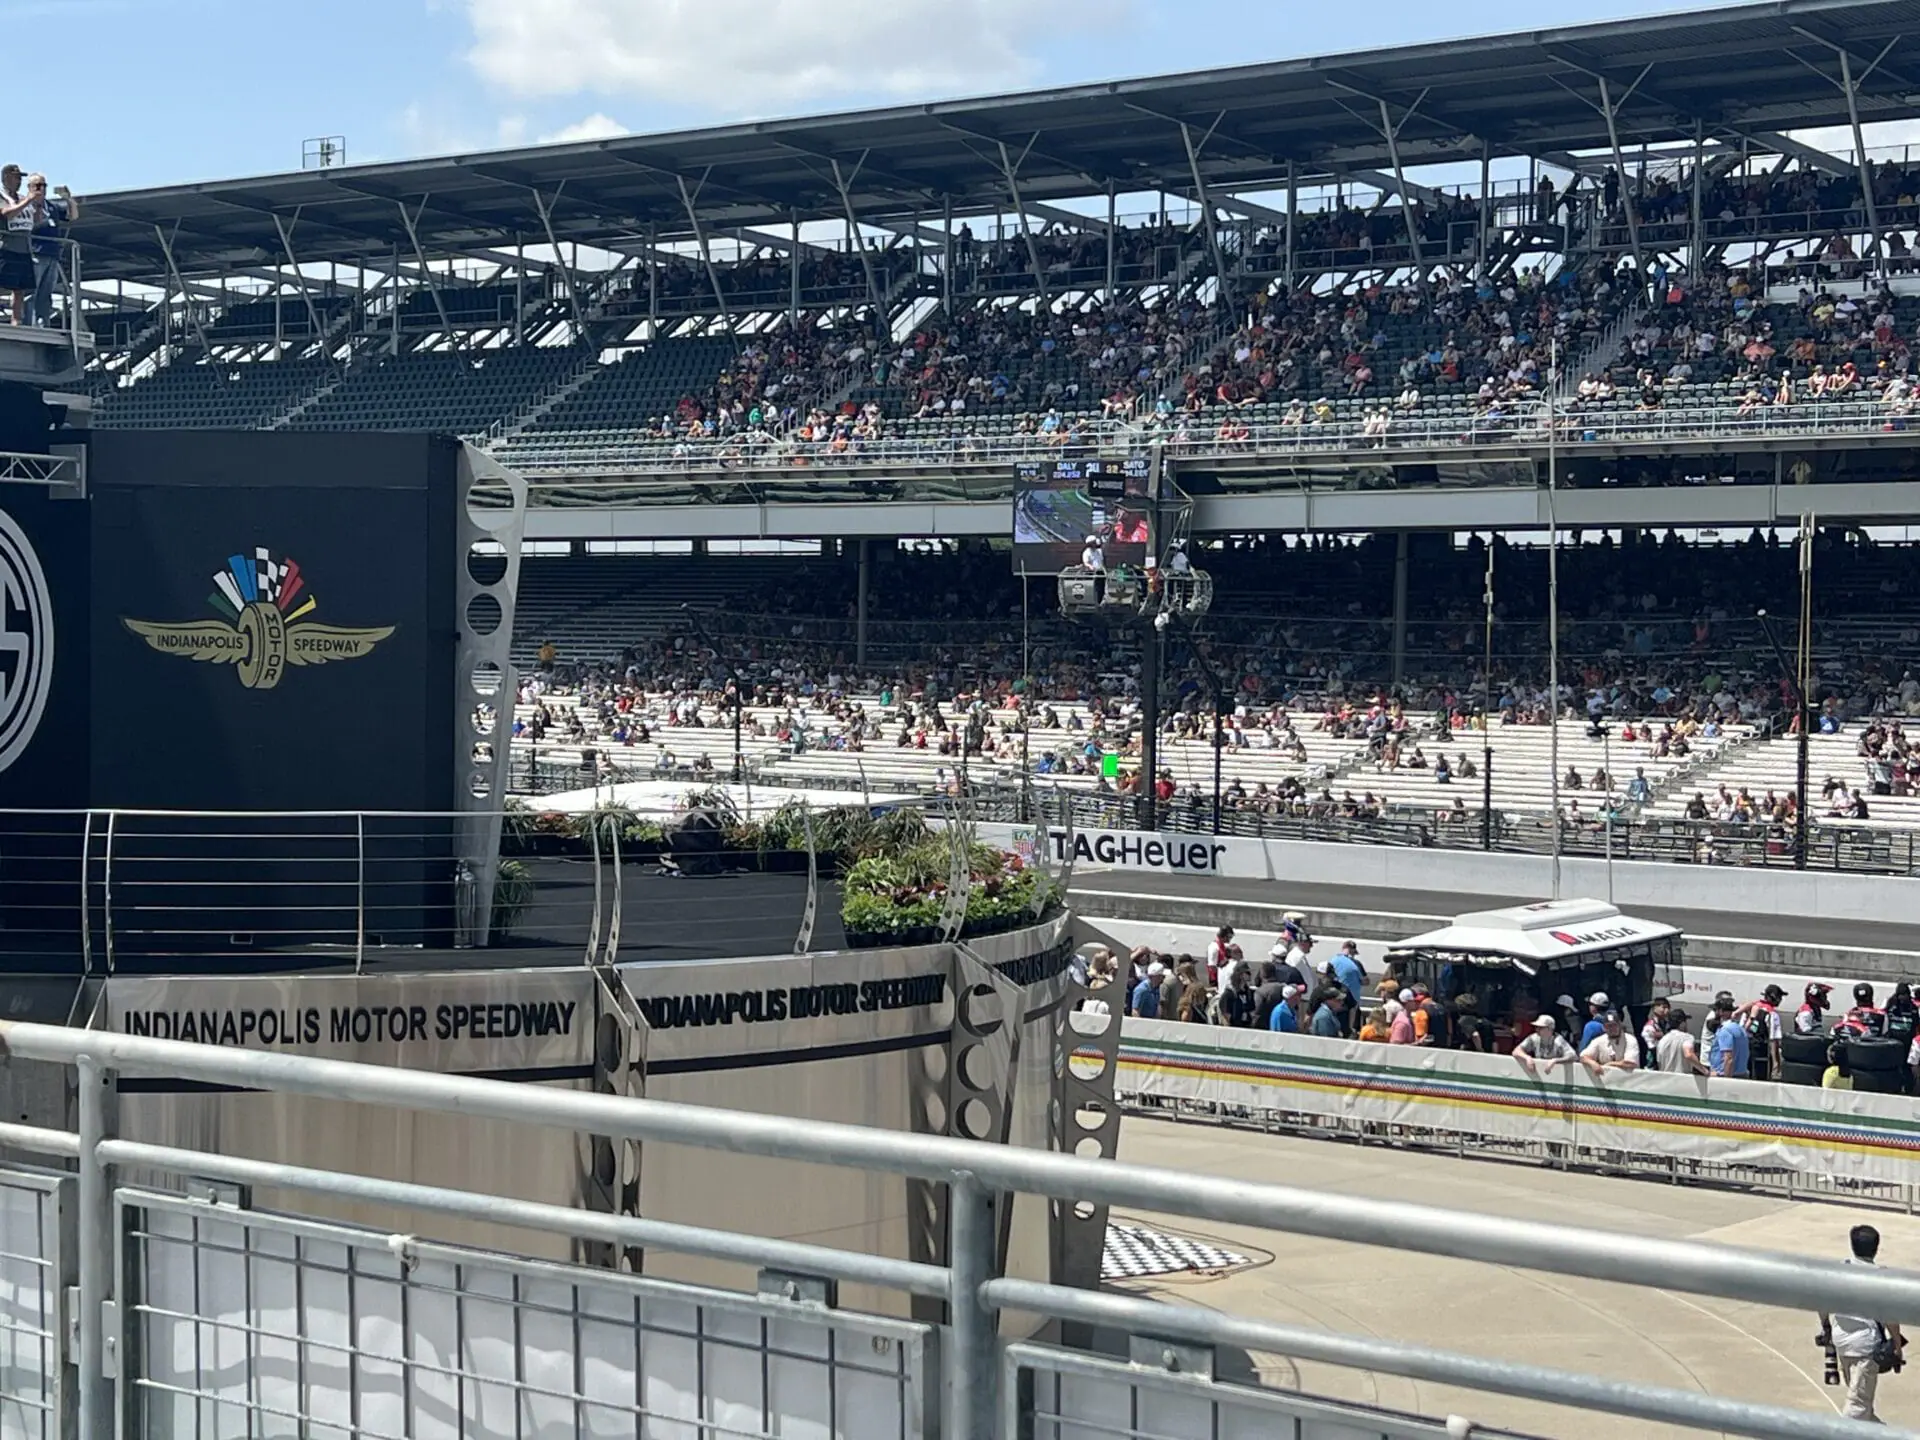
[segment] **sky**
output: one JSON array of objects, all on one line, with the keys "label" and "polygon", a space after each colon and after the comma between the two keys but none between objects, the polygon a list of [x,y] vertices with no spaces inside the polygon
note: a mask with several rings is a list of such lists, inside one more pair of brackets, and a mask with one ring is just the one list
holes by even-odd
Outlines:
[{"label": "sky", "polygon": [[[309,6],[278,0],[0,0],[0,26],[61,62],[14,67],[0,100],[9,158],[87,193],[297,169],[308,137],[344,136],[348,161],[359,163],[1152,74],[1531,28],[1541,24],[1541,7],[1516,0],[1376,0],[1364,10],[1253,0],[332,0]],[[1555,26],[1690,8],[1655,0],[1560,0],[1551,18]]]}]

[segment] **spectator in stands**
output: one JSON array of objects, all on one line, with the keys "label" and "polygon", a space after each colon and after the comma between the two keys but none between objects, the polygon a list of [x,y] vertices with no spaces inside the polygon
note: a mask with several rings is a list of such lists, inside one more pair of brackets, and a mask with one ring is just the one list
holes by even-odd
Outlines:
[{"label": "spectator in stands", "polygon": [[1622,1017],[1618,1011],[1608,1010],[1601,1016],[1603,1032],[1582,1048],[1580,1057],[1583,1064],[1597,1080],[1606,1072],[1633,1072],[1640,1066],[1640,1050],[1638,1040],[1625,1029]]}]

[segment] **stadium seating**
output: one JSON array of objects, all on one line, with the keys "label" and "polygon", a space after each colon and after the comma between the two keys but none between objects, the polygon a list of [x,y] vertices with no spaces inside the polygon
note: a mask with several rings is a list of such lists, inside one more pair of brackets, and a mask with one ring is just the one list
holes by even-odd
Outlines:
[{"label": "stadium seating", "polygon": [[507,347],[469,352],[463,349],[404,353],[350,368],[340,384],[296,416],[290,428],[313,430],[374,429],[406,431],[442,431],[465,435],[481,434],[563,382],[585,359],[581,352],[568,348]]},{"label": "stadium seating", "polygon": [[111,388],[101,398],[95,422],[106,428],[164,428],[249,429],[266,427],[330,374],[330,362],[312,359],[222,363],[209,360],[194,363],[184,359],[158,368],[135,384]]}]

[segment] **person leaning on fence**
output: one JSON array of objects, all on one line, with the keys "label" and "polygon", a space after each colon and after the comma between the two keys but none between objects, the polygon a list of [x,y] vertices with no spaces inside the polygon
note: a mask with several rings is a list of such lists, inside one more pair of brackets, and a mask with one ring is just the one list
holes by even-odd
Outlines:
[{"label": "person leaning on fence", "polygon": [[1530,1034],[1514,1047],[1512,1054],[1523,1070],[1535,1078],[1543,1077],[1559,1065],[1573,1063],[1578,1058],[1572,1046],[1558,1033],[1552,1016],[1543,1014],[1534,1018]]},{"label": "person leaning on fence", "polygon": [[1640,1049],[1638,1039],[1625,1028],[1619,1011],[1609,1010],[1600,1015],[1603,1030],[1582,1049],[1580,1060],[1594,1078],[1600,1078],[1604,1072],[1630,1073],[1640,1068]]},{"label": "person leaning on fence", "polygon": [[[1847,1418],[1879,1422],[1875,1406],[1879,1376],[1898,1371],[1904,1364],[1902,1350],[1906,1342],[1899,1325],[1862,1316],[1822,1313],[1815,1343],[1830,1353],[1848,1390],[1843,1413]],[[1851,1253],[1848,1263],[1875,1266],[1881,1237],[1875,1227],[1862,1224],[1853,1227],[1849,1234]]]}]

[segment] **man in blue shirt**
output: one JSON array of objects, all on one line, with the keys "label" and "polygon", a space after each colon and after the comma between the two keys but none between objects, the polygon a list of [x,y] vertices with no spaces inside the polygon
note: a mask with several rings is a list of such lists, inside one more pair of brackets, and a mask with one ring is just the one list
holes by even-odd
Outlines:
[{"label": "man in blue shirt", "polygon": [[1301,991],[1299,986],[1290,984],[1284,987],[1282,1002],[1274,1007],[1269,1018],[1269,1029],[1274,1032],[1299,1033],[1300,1023],[1297,1008]]},{"label": "man in blue shirt", "polygon": [[1736,1078],[1748,1078],[1750,1062],[1749,1039],[1745,1024],[1734,1018],[1734,1003],[1729,995],[1715,999],[1719,1024],[1713,1035],[1710,1052],[1710,1065],[1713,1075]]},{"label": "man in blue shirt", "polygon": [[1602,1017],[1609,1007],[1609,997],[1603,992],[1596,991],[1589,998],[1589,1017],[1584,1026],[1576,1049],[1583,1053],[1593,1040],[1606,1032]]},{"label": "man in blue shirt", "polygon": [[1134,989],[1131,999],[1130,1013],[1139,1018],[1158,1019],[1160,1011],[1160,999],[1159,988],[1164,975],[1164,966],[1155,962],[1148,967],[1146,975]]},{"label": "man in blue shirt", "polygon": [[1344,990],[1336,990],[1328,994],[1323,1002],[1314,1012],[1311,1023],[1311,1030],[1314,1035],[1325,1038],[1342,1038],[1344,1031],[1341,1015],[1346,1007],[1346,998]]},{"label": "man in blue shirt", "polygon": [[1356,1007],[1361,1003],[1362,994],[1366,981],[1366,973],[1358,958],[1356,941],[1348,940],[1343,943],[1339,952],[1331,959],[1330,964],[1334,977],[1348,992],[1350,1005]]}]

